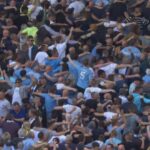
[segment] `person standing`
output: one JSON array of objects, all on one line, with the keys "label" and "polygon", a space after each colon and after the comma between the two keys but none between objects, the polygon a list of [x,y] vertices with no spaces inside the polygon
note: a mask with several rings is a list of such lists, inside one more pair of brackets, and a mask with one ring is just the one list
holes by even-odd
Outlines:
[{"label": "person standing", "polygon": [[5,94],[4,91],[0,91],[0,117],[6,117],[7,113],[8,114],[10,107],[10,102],[5,98]]}]

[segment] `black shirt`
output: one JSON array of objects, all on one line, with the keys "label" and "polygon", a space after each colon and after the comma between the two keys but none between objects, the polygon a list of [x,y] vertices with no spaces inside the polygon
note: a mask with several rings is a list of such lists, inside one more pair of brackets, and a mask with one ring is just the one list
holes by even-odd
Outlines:
[{"label": "black shirt", "polygon": [[106,17],[105,16],[105,9],[103,8],[99,9],[101,8],[94,7],[91,9],[91,13],[97,17],[99,19]]},{"label": "black shirt", "polygon": [[110,20],[116,21],[120,18],[125,17],[124,14],[127,10],[127,8],[126,4],[118,2],[114,3],[110,6],[109,12],[110,14]]},{"label": "black shirt", "polygon": [[140,140],[137,138],[133,138],[132,141],[126,141],[124,142],[125,148],[127,150],[140,150],[141,144],[141,140]]}]

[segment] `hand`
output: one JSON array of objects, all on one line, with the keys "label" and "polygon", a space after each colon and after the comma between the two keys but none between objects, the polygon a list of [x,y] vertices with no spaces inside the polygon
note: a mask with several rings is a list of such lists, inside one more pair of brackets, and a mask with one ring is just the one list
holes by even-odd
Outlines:
[{"label": "hand", "polygon": [[67,56],[65,56],[69,59],[70,58],[70,54],[67,54]]},{"label": "hand", "polygon": [[74,92],[77,92],[77,89],[73,89]]}]

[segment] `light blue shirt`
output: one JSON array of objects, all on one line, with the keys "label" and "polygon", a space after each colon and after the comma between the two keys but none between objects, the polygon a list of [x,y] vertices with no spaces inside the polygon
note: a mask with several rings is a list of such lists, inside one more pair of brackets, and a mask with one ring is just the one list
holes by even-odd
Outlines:
[{"label": "light blue shirt", "polygon": [[[78,71],[76,67],[74,66],[69,62],[68,63],[69,71],[73,76],[75,80],[75,83],[77,83],[78,77]],[[78,67],[82,66],[82,64],[75,60],[73,60],[73,63]]]},{"label": "light blue shirt", "polygon": [[123,48],[121,51],[122,54],[129,57],[130,58],[131,58],[131,54],[132,54],[136,57],[134,58],[140,59],[141,55],[141,53],[139,49],[133,46],[130,46]]},{"label": "light blue shirt", "polygon": [[32,76],[37,80],[39,80],[41,76],[41,74],[36,72],[32,70],[28,72],[27,75],[27,76],[31,77]]},{"label": "light blue shirt", "polygon": [[90,80],[92,80],[93,76],[93,75],[92,71],[88,68],[84,66],[78,66],[77,68],[78,72],[78,76],[77,85],[78,86],[84,89],[86,89],[89,85]]},{"label": "light blue shirt", "polygon": [[115,138],[113,138],[106,140],[105,145],[111,144],[116,145],[120,144],[121,142],[122,141],[118,139],[114,137]]},{"label": "light blue shirt", "polygon": [[28,138],[24,140],[23,143],[23,150],[27,150],[31,149],[31,148],[35,143],[33,139],[29,138]]},{"label": "light blue shirt", "polygon": [[41,95],[44,99],[45,97],[45,105],[46,111],[47,113],[51,113],[52,109],[53,110],[56,105],[56,100],[53,99],[50,95],[46,93],[42,93]]},{"label": "light blue shirt", "polygon": [[133,94],[134,101],[133,102],[136,106],[138,110],[138,112],[142,112],[142,106],[141,99],[141,95],[137,93],[133,93],[132,96]]},{"label": "light blue shirt", "polygon": [[150,99],[148,98],[144,98],[144,103],[149,104],[150,104]]},{"label": "light blue shirt", "polygon": [[142,78],[144,82],[145,83],[150,83],[150,75],[146,75]]},{"label": "light blue shirt", "polygon": [[104,6],[107,6],[110,2],[110,0],[94,0],[92,1],[96,4],[100,4],[98,3],[103,2]]},{"label": "light blue shirt", "polygon": [[57,69],[55,68],[59,67],[61,60],[62,59],[52,59],[52,60],[47,58],[45,61],[45,65],[47,66],[51,66],[52,68],[53,69]]}]

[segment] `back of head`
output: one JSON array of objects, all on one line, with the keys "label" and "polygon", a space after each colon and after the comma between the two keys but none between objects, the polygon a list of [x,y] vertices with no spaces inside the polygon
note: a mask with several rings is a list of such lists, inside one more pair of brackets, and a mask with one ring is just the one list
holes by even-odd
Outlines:
[{"label": "back of head", "polygon": [[43,140],[44,138],[44,133],[43,132],[39,132],[38,136],[39,140]]},{"label": "back of head", "polygon": [[99,143],[95,142],[92,143],[92,148],[94,149],[98,148],[99,150]]}]

